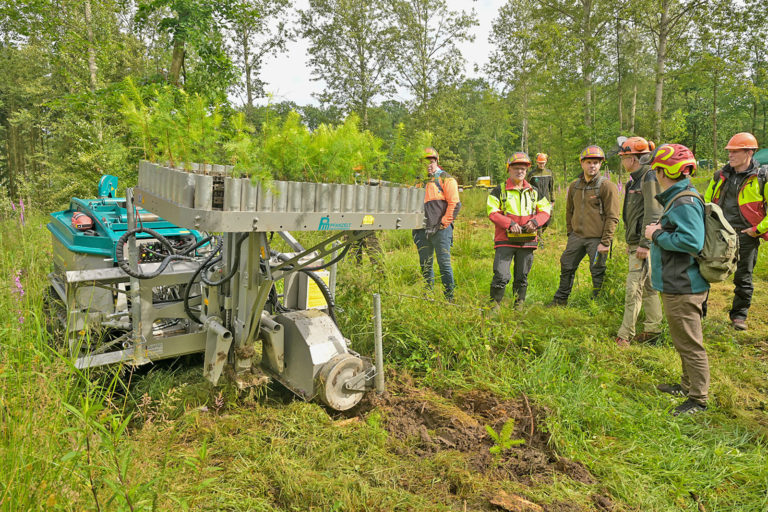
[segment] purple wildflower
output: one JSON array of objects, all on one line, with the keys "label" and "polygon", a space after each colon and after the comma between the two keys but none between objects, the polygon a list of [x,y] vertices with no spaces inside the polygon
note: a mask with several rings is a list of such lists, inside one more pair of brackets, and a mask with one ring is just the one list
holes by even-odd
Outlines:
[{"label": "purple wildflower", "polygon": [[21,281],[22,274],[22,270],[18,269],[14,277],[15,287],[13,291],[18,308],[17,310],[18,322],[19,324],[23,324],[25,319],[21,307],[22,298],[25,294],[25,290]]}]

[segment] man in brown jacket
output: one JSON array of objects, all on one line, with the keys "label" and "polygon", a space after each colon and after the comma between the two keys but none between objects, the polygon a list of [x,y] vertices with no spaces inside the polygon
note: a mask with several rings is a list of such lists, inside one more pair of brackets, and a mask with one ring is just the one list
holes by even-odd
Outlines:
[{"label": "man in brown jacket", "polygon": [[607,178],[600,175],[600,168],[606,156],[600,147],[592,145],[584,149],[579,156],[583,174],[569,185],[566,203],[566,223],[568,238],[566,248],[561,257],[561,268],[560,285],[550,305],[566,305],[573,286],[574,278],[579,265],[585,255],[589,256],[593,287],[592,296],[596,297],[600,291],[606,270],[606,260],[619,219],[620,204],[617,186]]}]

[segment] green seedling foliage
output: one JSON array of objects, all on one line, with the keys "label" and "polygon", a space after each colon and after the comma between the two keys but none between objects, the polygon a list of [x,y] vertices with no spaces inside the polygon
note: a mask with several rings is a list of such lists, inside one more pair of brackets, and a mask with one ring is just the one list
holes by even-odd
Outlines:
[{"label": "green seedling foliage", "polygon": [[489,448],[490,453],[499,456],[504,452],[510,450],[511,448],[525,444],[525,439],[512,439],[512,435],[514,431],[514,418],[509,418],[504,424],[501,430],[497,433],[491,426],[487,425],[484,426],[486,431],[495,442],[494,446]]},{"label": "green seedling foliage", "polygon": [[398,128],[389,148],[385,148],[384,142],[369,131],[360,129],[360,121],[356,114],[350,114],[340,125],[322,123],[311,132],[297,112],[291,111],[282,117],[268,111],[258,131],[247,122],[245,114],[236,112],[225,113],[221,106],[196,93],[190,95],[183,90],[169,85],[141,89],[126,79],[126,92],[122,96],[122,114],[131,134],[139,141],[145,159],[178,167],[189,167],[190,163],[206,164],[223,163],[234,165],[233,176],[249,176],[253,182],[269,183],[272,179],[334,183],[366,183],[372,179],[384,179],[398,183],[413,184],[423,172],[423,149],[431,143],[431,134],[419,131],[415,137],[407,138],[402,123]]}]

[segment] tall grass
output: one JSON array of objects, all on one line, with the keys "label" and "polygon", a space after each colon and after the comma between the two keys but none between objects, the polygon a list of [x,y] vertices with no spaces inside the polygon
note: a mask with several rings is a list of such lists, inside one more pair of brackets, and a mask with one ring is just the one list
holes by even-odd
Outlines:
[{"label": "tall grass", "polygon": [[493,250],[491,224],[484,215],[485,192],[468,190],[462,197],[465,206],[456,228],[453,255],[458,286],[455,305],[444,302],[439,284],[431,292],[423,285],[410,232],[382,233],[385,256],[382,269],[346,261],[341,264],[338,294],[340,324],[356,350],[372,354],[371,293],[382,293],[386,365],[413,374],[420,385],[443,389],[482,389],[510,398],[523,393],[547,409],[546,427],[557,453],[584,463],[600,481],[586,485],[561,476],[531,485],[497,480],[471,470],[464,455],[450,451],[427,457],[412,454],[408,443],[389,438],[376,411],[363,422],[339,427],[322,407],[294,400],[277,386],[243,393],[231,387],[212,388],[203,378],[199,362],[157,366],[134,373],[119,368],[87,374],[76,371],[49,330],[43,300],[51,257],[44,217],[34,216],[22,227],[16,219],[0,224],[0,319],[0,510],[39,510],[441,510],[488,509],[486,497],[501,488],[546,503],[570,502],[590,510],[592,493],[610,494],[621,510],[663,511],[697,510],[699,502],[708,511],[763,511],[768,509],[768,450],[765,443],[768,326],[759,314],[768,300],[765,266],[758,267],[750,331],[739,335],[728,329],[726,310],[732,293],[730,283],[714,287],[704,328],[712,370],[711,410],[690,418],[672,418],[666,412],[679,401],[655,391],[655,384],[679,379],[679,359],[669,343],[618,350],[612,340],[621,320],[626,257],[618,234],[603,294],[593,302],[587,263],[580,268],[569,308],[545,309],[559,281],[559,257],[564,247],[562,197],[556,207],[556,218],[535,256],[526,306],[518,312],[506,303],[497,317],[487,312]]}]

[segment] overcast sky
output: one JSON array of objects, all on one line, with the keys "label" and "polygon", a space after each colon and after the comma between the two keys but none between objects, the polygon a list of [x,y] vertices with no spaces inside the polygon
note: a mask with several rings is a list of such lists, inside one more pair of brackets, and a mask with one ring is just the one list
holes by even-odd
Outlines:
[{"label": "overcast sky", "polygon": [[[273,102],[292,101],[300,105],[318,103],[312,94],[322,91],[325,85],[322,81],[314,81],[310,79],[311,73],[309,66],[308,43],[303,39],[299,39],[295,42],[289,43],[286,52],[277,57],[271,57],[265,61],[262,70],[262,79],[267,83],[266,92],[273,94]],[[480,24],[472,29],[476,40],[472,43],[464,43],[459,46],[466,61],[466,73],[470,78],[483,74],[474,72],[475,65],[482,67],[487,61],[490,50],[488,39],[492,21],[505,0],[446,0],[450,10],[463,10],[468,11],[474,6]],[[297,0],[293,6],[298,9],[308,8],[308,0]],[[261,103],[267,103],[265,98]]]}]

